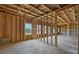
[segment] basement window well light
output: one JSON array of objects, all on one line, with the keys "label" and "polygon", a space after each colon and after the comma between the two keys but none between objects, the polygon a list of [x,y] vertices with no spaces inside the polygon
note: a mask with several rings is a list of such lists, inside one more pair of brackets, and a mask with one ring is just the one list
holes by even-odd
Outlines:
[{"label": "basement window well light", "polygon": [[24,25],[25,31],[25,35],[32,35],[32,24],[30,23],[25,23],[25,27]]}]

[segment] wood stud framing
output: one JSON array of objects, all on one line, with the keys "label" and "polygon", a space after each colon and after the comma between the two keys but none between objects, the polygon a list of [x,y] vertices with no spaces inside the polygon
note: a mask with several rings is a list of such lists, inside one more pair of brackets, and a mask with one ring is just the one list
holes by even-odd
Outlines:
[{"label": "wood stud framing", "polygon": [[[0,8],[4,7],[3,8],[3,9],[0,9],[1,10],[3,11],[0,11],[0,38],[7,39],[8,39],[9,42],[14,42],[12,43],[18,42],[23,40],[27,40],[25,38],[24,27],[25,21],[28,22],[25,20],[29,19],[26,17],[26,14],[30,14],[31,15],[30,17],[34,16],[36,18],[30,19],[33,21],[32,24],[33,28],[32,26],[32,35],[28,36],[30,35],[26,36],[27,39],[37,39],[38,41],[40,40],[44,42],[46,41],[47,44],[49,44],[49,35],[51,38],[51,42],[50,40],[52,46],[53,44],[53,36],[55,36],[55,45],[57,48],[58,44],[57,36],[58,32],[58,28],[59,28],[59,32],[61,32],[61,26],[58,27],[58,24],[61,23],[61,24],[65,23],[67,26],[67,31],[68,29],[71,24],[70,24],[72,19],[70,18],[68,14],[65,10],[66,9],[75,6],[73,5],[69,5],[65,7],[61,8],[58,4],[59,8],[60,9],[54,10],[52,11],[53,10],[47,7],[44,5],[43,6],[47,8],[47,10],[49,9],[50,11],[49,13],[46,14],[47,13],[43,10],[42,12],[42,10],[31,5],[28,5],[35,9],[41,11],[39,12],[43,13],[42,15],[38,13],[34,12],[29,9],[28,9],[25,7],[20,8],[22,9],[21,11],[19,14],[18,12],[18,8],[16,8],[20,6],[13,5],[11,6],[7,5],[9,6],[8,9],[6,4],[6,6],[4,5],[2,6],[1,4]],[[71,22],[75,21],[73,22],[75,23],[72,23],[72,27],[74,27],[71,29],[75,30],[74,28],[76,23],[75,22],[78,21],[77,25],[78,27],[78,54],[79,52],[79,12],[77,11],[78,14],[75,13],[75,7],[74,10],[75,15],[76,15],[78,16],[74,18],[76,19]],[[60,17],[57,13],[61,11],[63,11],[63,15],[64,13],[68,19],[66,20],[62,18],[64,17]],[[48,27],[50,26],[50,36],[48,32],[49,31]],[[55,26],[55,33],[53,33],[53,30]],[[22,12],[23,14],[25,11],[25,15],[21,14],[20,13]],[[79,9],[79,5],[75,5],[78,6],[78,11]],[[55,12],[55,15],[52,13]],[[50,12],[51,14],[53,15],[49,15]],[[40,32],[40,28],[41,30],[41,35]],[[28,10],[30,11],[26,11],[26,9]],[[40,27],[39,25],[41,25],[41,29]],[[8,11],[8,12],[6,11],[7,9]],[[46,30],[46,34],[45,31],[45,29]],[[69,33],[66,34],[69,35]],[[13,7],[12,9],[10,8]],[[14,13],[16,14],[11,14]],[[55,17],[52,16],[54,15]],[[48,22],[51,21],[50,23]],[[23,6],[25,6],[24,4]],[[4,9],[4,11],[2,10]],[[18,15],[22,15],[20,16]],[[46,25],[46,29],[45,28]],[[8,13],[9,12],[11,13]],[[74,35],[74,32],[73,33]]]}]

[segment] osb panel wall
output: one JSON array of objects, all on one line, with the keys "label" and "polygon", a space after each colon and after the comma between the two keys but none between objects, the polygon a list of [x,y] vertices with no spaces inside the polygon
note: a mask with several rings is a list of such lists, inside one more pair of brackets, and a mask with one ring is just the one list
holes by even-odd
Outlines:
[{"label": "osb panel wall", "polygon": [[9,41],[10,42],[17,42],[23,40],[24,40],[24,18],[13,14],[2,12],[0,12],[0,39],[4,39]]},{"label": "osb panel wall", "polygon": [[12,37],[12,15],[11,14],[7,14],[6,16],[6,20],[7,24],[6,22],[7,26],[7,30],[6,28],[7,32],[7,38],[9,41],[10,43],[12,40],[11,41]]},{"label": "osb panel wall", "polygon": [[3,14],[4,13],[0,12],[0,38],[3,38]]}]

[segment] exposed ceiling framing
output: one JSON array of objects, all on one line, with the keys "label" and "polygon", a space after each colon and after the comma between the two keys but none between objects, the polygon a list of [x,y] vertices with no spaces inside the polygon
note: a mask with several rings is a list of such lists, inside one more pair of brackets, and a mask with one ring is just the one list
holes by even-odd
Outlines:
[{"label": "exposed ceiling framing", "polygon": [[[61,24],[71,23],[69,22],[73,22],[75,21],[73,20],[77,18],[75,18],[76,16],[77,8],[73,6],[78,6],[76,5],[71,4],[71,5],[66,4],[68,5],[64,4],[10,4],[12,5],[8,4],[2,4],[1,3],[0,8],[3,8],[5,11],[9,11],[12,12],[16,14],[25,15],[25,16],[30,18],[33,19],[39,19],[39,18],[46,22],[47,20],[50,24],[51,23],[51,19],[54,23],[55,19],[54,13],[57,12],[57,23],[60,23],[58,24],[62,23]],[[71,11],[69,12],[67,11],[69,11],[69,7]],[[78,20],[75,20],[76,22]],[[73,7],[73,8],[72,9],[72,7]],[[1,10],[2,9],[0,9],[0,10]],[[46,15],[47,15],[47,16],[46,17]]]}]

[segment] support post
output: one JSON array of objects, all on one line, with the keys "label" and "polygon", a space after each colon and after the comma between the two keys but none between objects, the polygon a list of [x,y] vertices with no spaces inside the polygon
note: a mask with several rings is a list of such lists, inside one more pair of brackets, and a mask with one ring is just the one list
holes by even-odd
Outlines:
[{"label": "support post", "polygon": [[44,43],[45,41],[45,24],[43,27],[43,31]]},{"label": "support post", "polygon": [[57,39],[57,31],[58,33],[57,24],[57,12],[55,12],[55,46],[57,47],[58,46]]},{"label": "support post", "polygon": [[78,25],[78,55],[79,53],[79,4],[78,7],[78,19],[77,17]]},{"label": "support post", "polygon": [[41,20],[41,42],[42,40],[43,34],[43,30],[42,19]]},{"label": "support post", "polygon": [[39,18],[38,21],[38,41],[40,37],[39,34],[40,36],[39,31]]},{"label": "support post", "polygon": [[[47,42],[48,45],[48,20],[47,18],[46,30]],[[48,15],[47,16],[48,18]]]},{"label": "support post", "polygon": [[52,18],[51,20],[51,25],[50,29],[51,41],[51,46],[53,44],[52,39],[53,41],[53,27]]}]

